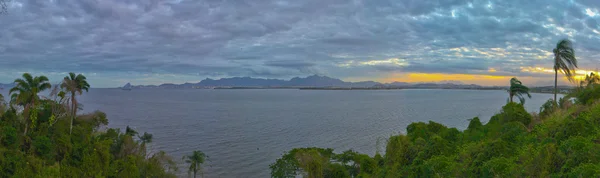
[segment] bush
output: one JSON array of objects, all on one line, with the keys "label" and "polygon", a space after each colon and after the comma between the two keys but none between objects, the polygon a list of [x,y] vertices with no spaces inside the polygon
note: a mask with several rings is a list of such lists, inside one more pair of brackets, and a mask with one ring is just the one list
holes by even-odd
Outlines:
[{"label": "bush", "polygon": [[8,147],[14,145],[17,141],[17,132],[15,128],[10,126],[4,126],[2,129],[2,138],[1,136],[2,143],[3,145]]},{"label": "bush", "polygon": [[453,157],[447,156],[436,156],[424,162],[420,169],[418,176],[419,177],[458,177],[456,174],[460,168],[458,164],[455,162],[457,162]]},{"label": "bush", "polygon": [[559,121],[555,124],[548,128],[549,136],[558,140],[559,141],[565,140],[571,137],[578,136],[582,136],[584,137],[593,135],[596,133],[596,129],[593,123],[588,120],[581,117],[575,118],[577,119],[570,118]]},{"label": "bush", "polygon": [[513,122],[515,121],[520,122],[524,125],[527,126],[531,123],[532,117],[524,108],[523,105],[519,104],[512,102],[514,103],[509,103],[504,106],[503,105],[502,111],[499,116],[499,119],[500,123],[506,123]]},{"label": "bush", "polygon": [[568,173],[566,177],[600,177],[600,166],[599,164],[595,164],[585,163],[587,164],[583,164],[573,169],[572,171]]},{"label": "bush", "polygon": [[540,108],[539,114],[541,117],[545,117],[551,114],[555,111],[556,108],[555,104],[556,105],[553,99],[550,99],[546,101]]},{"label": "bush", "polygon": [[479,118],[478,117],[474,117],[476,118],[471,119],[467,128],[467,130],[477,130],[482,128],[483,126]]},{"label": "bush", "polygon": [[44,136],[37,136],[33,141],[33,145],[37,154],[46,159],[50,159],[54,156],[52,155],[54,151],[52,142],[48,137]]},{"label": "bush", "polygon": [[511,122],[504,125],[503,126],[501,130],[501,139],[507,142],[507,143],[511,143],[515,144],[520,143],[520,142],[527,133],[527,129],[522,123],[518,122]]},{"label": "bush", "polygon": [[482,176],[480,177],[517,177],[518,174],[516,168],[517,168],[515,162],[511,159],[502,157],[498,157],[485,162],[482,167]]},{"label": "bush", "polygon": [[580,136],[576,136],[569,139],[565,141],[561,144],[559,148],[562,153],[566,156],[566,159],[563,166],[561,171],[565,173],[570,171],[570,170],[579,166],[585,163],[600,163],[600,152],[597,151],[600,150],[600,145],[593,143],[590,138],[585,138]]},{"label": "bush", "polygon": [[580,104],[584,104],[586,105],[591,104],[599,99],[600,99],[600,85],[596,84],[586,87],[580,88],[577,90],[571,93],[570,96],[574,96],[576,98],[576,102]]}]

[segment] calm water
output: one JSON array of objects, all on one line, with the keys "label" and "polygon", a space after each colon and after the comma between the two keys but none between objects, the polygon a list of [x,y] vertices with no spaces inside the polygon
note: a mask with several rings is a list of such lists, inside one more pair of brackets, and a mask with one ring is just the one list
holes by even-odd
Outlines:
[{"label": "calm water", "polygon": [[[506,103],[507,93],[502,91],[440,90],[390,90],[368,91],[326,91],[304,90],[236,90],[150,89],[127,91],[116,89],[94,89],[80,98],[86,111],[100,110],[107,113],[111,127],[123,128],[128,125],[142,132],[148,132],[154,134],[153,150],[164,150],[180,162],[182,156],[196,150],[201,150],[211,157],[205,169],[205,177],[270,177],[269,167],[283,152],[296,147],[326,147],[333,148],[338,152],[349,149],[372,155],[378,150],[384,150],[385,140],[391,135],[404,132],[407,125],[413,122],[432,120],[453,127],[463,129],[467,127],[468,119],[478,116],[485,122]],[[526,108],[530,111],[538,111],[542,103],[553,96],[549,94],[533,94],[533,98],[526,101]],[[179,176],[186,176],[185,165],[179,164],[182,170]],[[377,142],[378,138],[382,142],[378,149]]]}]

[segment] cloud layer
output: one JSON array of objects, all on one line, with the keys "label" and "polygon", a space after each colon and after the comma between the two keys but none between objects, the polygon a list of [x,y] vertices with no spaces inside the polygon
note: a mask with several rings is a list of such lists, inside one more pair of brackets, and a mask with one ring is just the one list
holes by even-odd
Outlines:
[{"label": "cloud layer", "polygon": [[376,0],[313,0],[295,1],[273,0],[68,0],[13,0],[9,4],[8,13],[0,17],[0,82],[9,82],[24,71],[61,78],[67,70],[86,74],[99,86],[116,86],[128,81],[141,84],[194,81],[209,77],[250,76],[268,78],[286,78],[316,74],[348,79],[365,79],[386,81],[417,73],[455,74],[528,77],[541,79],[552,78],[547,73],[525,69],[539,67],[552,68],[552,49],[558,40],[566,38],[573,39],[580,65],[588,70],[595,70],[600,58],[600,1],[590,0],[532,0],[528,1],[506,0],[408,0],[398,1]]}]

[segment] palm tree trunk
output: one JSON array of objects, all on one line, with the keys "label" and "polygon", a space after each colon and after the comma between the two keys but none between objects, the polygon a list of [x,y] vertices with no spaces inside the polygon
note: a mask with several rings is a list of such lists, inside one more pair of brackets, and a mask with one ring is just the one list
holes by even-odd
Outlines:
[{"label": "palm tree trunk", "polygon": [[512,103],[513,101],[513,95],[511,94],[509,94],[509,100],[510,102],[508,103]]},{"label": "palm tree trunk", "polygon": [[29,121],[28,121],[30,116],[28,107],[30,107],[26,105],[23,111],[24,118],[26,127],[25,126],[24,133],[25,137],[27,134],[29,125]]},{"label": "palm tree trunk", "polygon": [[75,95],[72,91],[71,103],[72,113],[70,128],[70,134],[69,132],[70,136],[72,133],[73,123],[75,116],[75,110],[76,104],[74,99]]},{"label": "palm tree trunk", "polygon": [[24,130],[24,135],[27,135],[29,124],[26,119],[26,126]]},{"label": "palm tree trunk", "polygon": [[557,102],[557,90],[558,92],[557,87],[557,70],[555,66],[555,79],[554,94],[554,101],[556,105]]}]

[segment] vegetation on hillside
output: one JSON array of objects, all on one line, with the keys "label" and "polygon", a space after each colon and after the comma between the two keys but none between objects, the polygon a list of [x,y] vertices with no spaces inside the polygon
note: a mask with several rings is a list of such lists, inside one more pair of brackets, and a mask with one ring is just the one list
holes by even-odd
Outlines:
[{"label": "vegetation on hillside", "polygon": [[145,177],[177,177],[173,174],[177,169],[174,161],[162,151],[153,153],[147,151],[146,145],[152,141],[152,135],[147,133],[140,134],[128,127],[124,133],[118,129],[106,128],[108,121],[105,114],[99,111],[80,115],[75,114],[81,107],[76,100],[76,95],[89,88],[84,76],[71,74],[67,76],[61,85],[55,86],[49,96],[40,96],[39,93],[52,88],[45,76],[35,76],[25,73],[21,79],[15,80],[16,86],[10,90],[10,102],[5,104],[4,99],[0,99],[0,177]]},{"label": "vegetation on hillside", "polygon": [[[298,174],[307,177],[600,177],[600,136],[600,103],[576,104],[558,108],[550,107],[551,111],[543,115],[532,115],[525,110],[521,104],[509,102],[484,125],[478,117],[471,119],[466,130],[461,131],[431,121],[427,123],[420,122],[410,124],[406,129],[406,134],[396,135],[389,138],[384,155],[377,154],[373,157],[350,150],[337,154],[332,149],[314,148],[297,148],[286,153],[271,166],[271,176],[276,177],[293,177]],[[576,97],[576,102],[587,101],[598,101],[600,95],[584,95],[573,93]],[[582,93],[600,93],[597,87],[590,87],[578,91]]]}]

